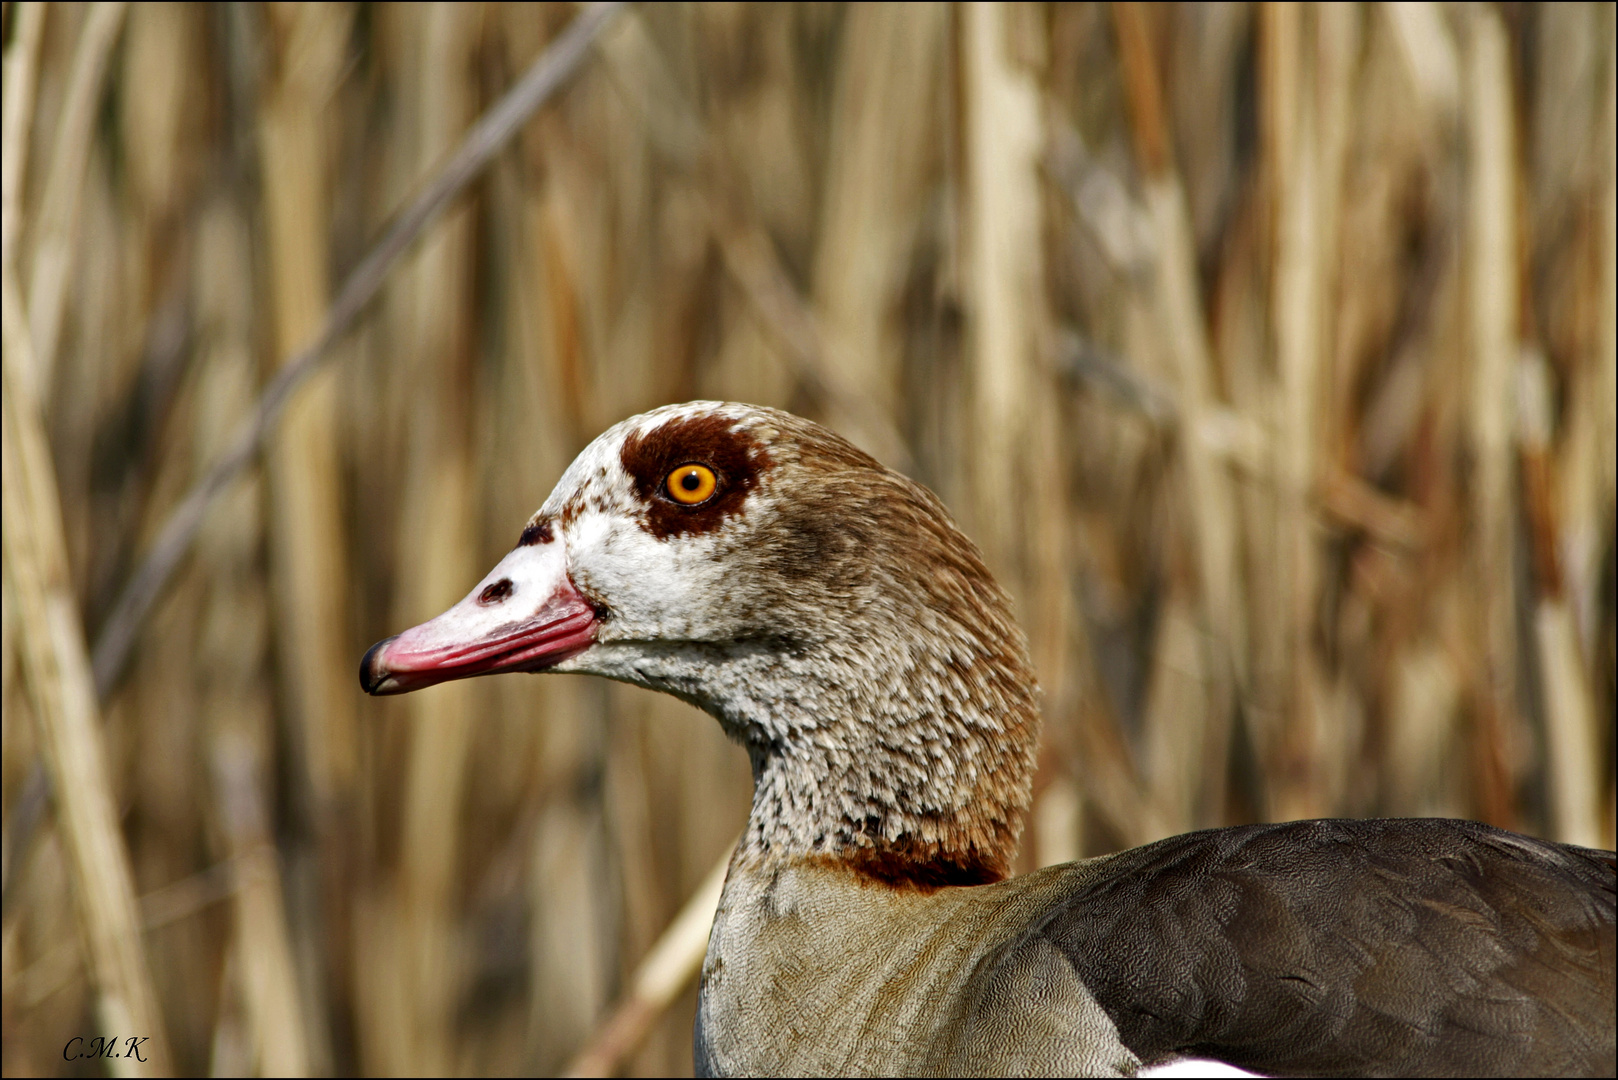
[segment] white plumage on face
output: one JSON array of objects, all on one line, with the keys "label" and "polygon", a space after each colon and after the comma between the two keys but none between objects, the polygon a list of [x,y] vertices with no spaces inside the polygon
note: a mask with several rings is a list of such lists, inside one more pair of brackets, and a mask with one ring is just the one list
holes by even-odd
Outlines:
[{"label": "white plumage on face", "polygon": [[[663,666],[680,643],[717,645],[748,636],[751,628],[736,618],[737,609],[726,605],[748,581],[744,553],[759,518],[769,518],[769,498],[761,491],[767,470],[767,451],[760,437],[773,433],[763,421],[762,411],[739,406],[702,402],[660,409],[624,422],[602,434],[571,464],[532,521],[547,523],[564,550],[571,582],[602,609],[604,618],[597,632],[597,647],[558,666],[557,670],[589,672],[657,686],[645,671]],[[694,463],[715,473],[713,493],[691,505],[679,502],[671,491],[671,474]]]},{"label": "white plumage on face", "polygon": [[[711,558],[715,543],[712,537],[683,538],[679,543],[654,539],[637,515],[623,504],[633,499],[631,494],[626,499],[591,501],[553,526],[575,586],[600,603],[610,615],[598,632],[598,642],[700,640],[713,634],[706,613],[706,600],[718,583],[723,570]],[[592,488],[604,486],[599,479],[577,493],[588,496]],[[623,479],[621,471],[609,479]]]}]

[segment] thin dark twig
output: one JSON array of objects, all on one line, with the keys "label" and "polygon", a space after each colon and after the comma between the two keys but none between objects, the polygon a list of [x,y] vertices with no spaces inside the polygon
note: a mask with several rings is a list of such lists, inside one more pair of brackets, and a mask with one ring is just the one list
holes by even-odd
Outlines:
[{"label": "thin dark twig", "polygon": [[317,338],[283,366],[261,394],[254,413],[244,424],[234,444],[172,512],[151,549],[118,598],[93,649],[92,664],[97,694],[105,701],[121,673],[146,615],[191,546],[210,506],[254,457],[295,389],[320,365],[329,349],[379,291],[391,267],[436,216],[473,180],[523,123],[576,70],[594,39],[625,3],[605,2],[592,5],[580,14],[504,96],[475,125],[419,197],[403,211],[345,281]]},{"label": "thin dark twig", "polygon": [[1171,427],[1178,422],[1179,405],[1171,391],[1086,338],[1070,330],[1059,333],[1054,355],[1056,371],[1064,377],[1100,387],[1116,400],[1160,427]]}]

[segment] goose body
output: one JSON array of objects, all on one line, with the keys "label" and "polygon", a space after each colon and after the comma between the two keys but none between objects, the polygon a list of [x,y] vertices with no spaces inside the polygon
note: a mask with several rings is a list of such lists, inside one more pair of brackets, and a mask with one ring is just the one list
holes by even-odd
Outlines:
[{"label": "goose body", "polygon": [[980,555],[932,495],[819,426],[775,409],[701,401],[633,417],[602,434],[571,465],[512,550],[454,609],[371,648],[359,672],[368,693],[399,693],[449,679],[507,671],[589,672],[671,693],[706,710],[750,753],[756,788],[747,828],[733,857],[704,964],[695,1043],[699,1074],[1135,1075],[1142,1067],[1192,1056],[1285,1075],[1614,1075],[1615,856],[1458,821],[1316,821],[1210,830],[1011,879],[1008,872],[1028,803],[1039,717],[1025,642]]}]

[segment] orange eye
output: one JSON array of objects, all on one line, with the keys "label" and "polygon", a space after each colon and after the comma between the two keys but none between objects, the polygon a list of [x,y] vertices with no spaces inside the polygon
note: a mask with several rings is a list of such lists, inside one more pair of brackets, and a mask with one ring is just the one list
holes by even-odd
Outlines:
[{"label": "orange eye", "polygon": [[673,470],[667,478],[666,487],[669,496],[679,503],[692,506],[702,503],[712,496],[717,484],[717,479],[712,469],[700,464],[685,464]]}]

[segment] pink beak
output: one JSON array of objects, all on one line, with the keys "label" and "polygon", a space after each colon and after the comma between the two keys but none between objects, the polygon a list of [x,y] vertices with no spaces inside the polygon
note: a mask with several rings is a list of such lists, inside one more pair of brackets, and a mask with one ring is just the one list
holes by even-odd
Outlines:
[{"label": "pink beak", "polygon": [[463,600],[439,616],[374,645],[363,657],[359,673],[361,686],[371,695],[404,693],[449,680],[508,671],[541,671],[585,651],[593,644],[600,617],[595,607],[575,588],[566,571],[564,545],[554,542],[513,549]]}]

